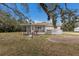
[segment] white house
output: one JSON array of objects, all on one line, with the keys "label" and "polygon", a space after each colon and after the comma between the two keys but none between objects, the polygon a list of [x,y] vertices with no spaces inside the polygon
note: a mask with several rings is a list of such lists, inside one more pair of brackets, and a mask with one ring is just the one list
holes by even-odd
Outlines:
[{"label": "white house", "polygon": [[39,32],[37,33],[40,34],[51,34],[51,31],[54,29],[52,24],[47,23],[45,22],[41,22],[43,23],[38,23],[26,24],[21,24],[22,28],[22,30],[26,32],[27,33],[33,31]]}]

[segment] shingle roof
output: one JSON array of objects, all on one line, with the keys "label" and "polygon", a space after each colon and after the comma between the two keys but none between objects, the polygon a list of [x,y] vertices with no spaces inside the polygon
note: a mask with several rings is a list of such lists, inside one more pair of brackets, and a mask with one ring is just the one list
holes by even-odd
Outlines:
[{"label": "shingle roof", "polygon": [[[32,23],[33,26],[45,26],[52,27],[53,25],[52,24],[44,23]],[[28,24],[19,24],[22,25],[30,25]]]}]

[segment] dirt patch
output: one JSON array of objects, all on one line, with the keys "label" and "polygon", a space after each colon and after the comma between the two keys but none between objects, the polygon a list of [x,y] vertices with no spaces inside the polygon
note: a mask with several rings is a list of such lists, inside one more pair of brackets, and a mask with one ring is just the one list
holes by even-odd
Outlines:
[{"label": "dirt patch", "polygon": [[55,36],[51,38],[48,39],[49,41],[59,43],[72,43],[73,44],[74,43],[79,44],[79,36],[76,36],[67,35],[63,36]]}]

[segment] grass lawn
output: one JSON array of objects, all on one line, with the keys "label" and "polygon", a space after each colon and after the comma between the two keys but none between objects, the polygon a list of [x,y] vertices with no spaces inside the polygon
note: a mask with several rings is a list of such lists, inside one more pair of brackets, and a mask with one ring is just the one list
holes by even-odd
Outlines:
[{"label": "grass lawn", "polygon": [[[62,39],[63,37],[69,35],[67,36],[71,35],[72,34],[67,35],[69,34],[67,32],[65,36],[65,34],[61,35],[44,35],[34,36],[34,38],[33,39],[28,37],[27,35],[23,35],[22,33],[18,32],[14,32],[12,33],[0,33],[0,55],[6,55],[19,56],[23,56],[21,55],[25,56],[29,56],[27,55],[34,56],[38,56],[36,55],[41,56],[59,56],[64,55],[62,56],[66,55],[64,56],[69,55],[78,55],[79,57],[79,44],[77,43],[78,44],[74,43],[73,44],[69,43],[71,44],[67,43],[69,44],[60,42],[56,43],[58,42],[52,42],[47,39],[48,38],[52,37],[53,40],[54,38],[54,37],[58,39],[59,38],[61,37]],[[76,38],[74,35],[73,36]],[[77,36],[78,38],[78,35]]]}]

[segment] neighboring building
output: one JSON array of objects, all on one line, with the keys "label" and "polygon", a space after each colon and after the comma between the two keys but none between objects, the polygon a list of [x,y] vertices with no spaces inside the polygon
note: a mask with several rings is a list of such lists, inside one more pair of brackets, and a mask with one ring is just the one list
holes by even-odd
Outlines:
[{"label": "neighboring building", "polygon": [[74,31],[76,32],[79,32],[79,18],[77,19],[76,20]]},{"label": "neighboring building", "polygon": [[79,19],[76,19],[75,27],[79,27]]}]

